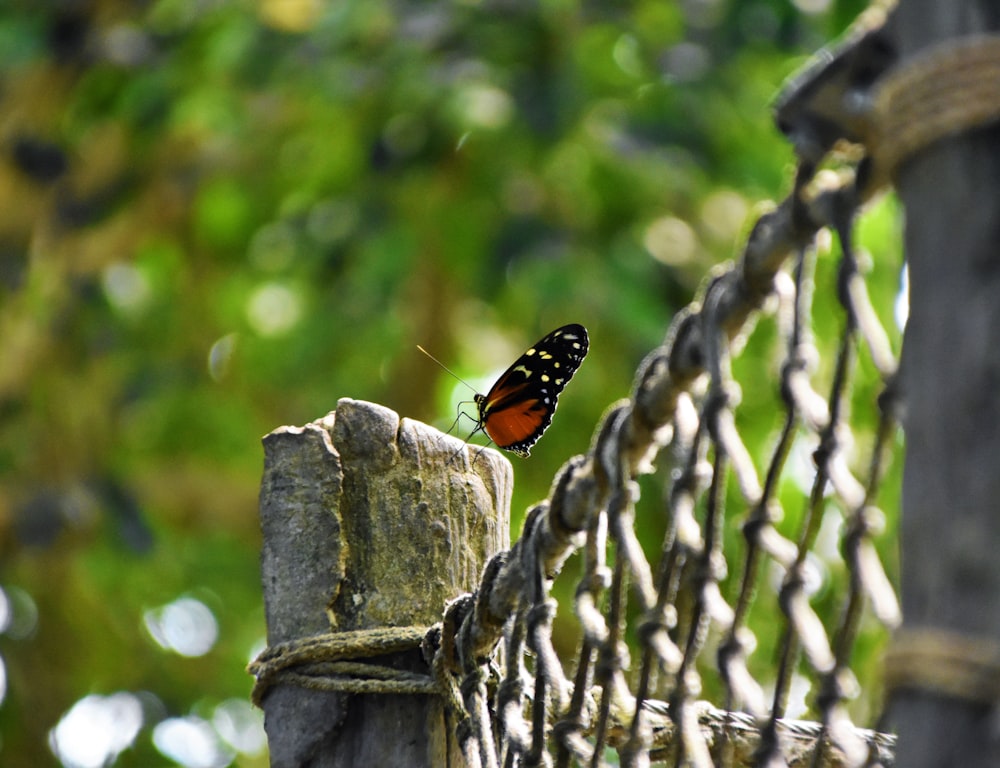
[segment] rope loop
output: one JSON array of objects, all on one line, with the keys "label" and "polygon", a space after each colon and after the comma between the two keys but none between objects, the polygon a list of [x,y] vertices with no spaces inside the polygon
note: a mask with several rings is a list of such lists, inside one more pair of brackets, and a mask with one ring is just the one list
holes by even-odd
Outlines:
[{"label": "rope loop", "polygon": [[419,648],[428,631],[427,627],[405,626],[330,633],[298,639],[268,647],[248,666],[248,671],[256,678],[251,699],[259,707],[270,688],[278,684],[291,684],[316,690],[356,693],[432,694],[439,692],[434,680],[428,675],[358,660],[398,653]]},{"label": "rope loop", "polygon": [[952,39],[927,49],[888,72],[879,82],[874,99],[875,130],[870,149],[881,175],[891,178],[906,161],[939,140],[1000,121],[1000,35],[983,34]]},{"label": "rope loop", "polygon": [[973,703],[991,706],[1000,702],[1000,642],[996,638],[969,635],[945,629],[925,627],[901,629],[897,632],[886,656],[885,667],[886,686],[888,691],[907,690],[920,690],[954,698]]}]

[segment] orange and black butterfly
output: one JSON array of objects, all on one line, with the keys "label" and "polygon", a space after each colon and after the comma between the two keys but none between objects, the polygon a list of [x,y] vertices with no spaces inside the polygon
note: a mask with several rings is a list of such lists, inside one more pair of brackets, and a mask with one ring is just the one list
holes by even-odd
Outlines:
[{"label": "orange and black butterfly", "polygon": [[482,430],[496,446],[524,457],[529,456],[530,449],[550,425],[559,395],[580,366],[589,349],[589,338],[585,328],[578,324],[569,324],[552,331],[521,355],[496,381],[486,395],[476,393],[473,400],[478,410],[477,424],[469,438]]}]

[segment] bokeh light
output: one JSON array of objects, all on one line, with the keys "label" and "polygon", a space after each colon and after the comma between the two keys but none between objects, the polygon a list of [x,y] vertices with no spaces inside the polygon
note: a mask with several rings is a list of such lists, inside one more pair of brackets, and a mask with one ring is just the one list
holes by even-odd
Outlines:
[{"label": "bokeh light", "polygon": [[225,744],[209,722],[197,716],[190,716],[169,718],[158,723],[153,730],[153,744],[162,754],[185,768],[223,768],[231,763],[235,755],[234,750]]},{"label": "bokeh light", "polygon": [[237,752],[249,755],[257,755],[263,753],[267,745],[265,732],[263,726],[263,714],[261,710],[253,706],[248,700],[232,698],[220,703],[213,712],[212,724],[221,738]]},{"label": "bokeh light", "polygon": [[119,692],[107,696],[89,695],[75,703],[50,733],[49,746],[65,768],[99,768],[113,764],[119,754],[132,745],[143,723],[143,710],[140,700],[131,693]]},{"label": "bokeh light", "polygon": [[197,657],[205,654],[212,649],[218,637],[219,631],[218,624],[212,611],[201,601],[188,597],[182,597],[164,606],[147,611],[144,616],[144,623],[151,637],[163,648],[187,657]]},{"label": "bokeh light", "polygon": [[300,294],[285,285],[273,282],[266,282],[253,291],[247,304],[247,319],[252,328],[260,335],[266,337],[274,337],[286,334],[299,322],[303,310]]}]

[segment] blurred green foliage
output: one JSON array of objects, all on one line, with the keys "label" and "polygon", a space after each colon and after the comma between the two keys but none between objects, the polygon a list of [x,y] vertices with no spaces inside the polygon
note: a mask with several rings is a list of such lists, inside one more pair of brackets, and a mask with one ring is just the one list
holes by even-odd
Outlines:
[{"label": "blurred green foliage", "polygon": [[[162,764],[152,726],[167,717],[218,717],[220,704],[249,695],[245,664],[263,641],[256,507],[263,433],[321,417],[343,396],[378,401],[410,417],[448,425],[462,391],[415,350],[418,342],[482,388],[529,343],[563,322],[581,322],[591,330],[591,355],[562,399],[559,415],[528,461],[516,460],[515,533],[525,506],[545,495],[552,473],[567,456],[583,451],[605,405],[627,394],[636,365],[661,340],[673,314],[689,301],[711,266],[735,255],[757,204],[787,194],[792,154],[771,123],[768,105],[785,77],[854,18],[862,3],[707,2],[543,0],[537,3],[362,0],[9,1],[0,10],[0,584],[11,608],[0,642],[8,679],[0,691],[0,763],[13,766],[53,764],[50,729],[84,695],[131,691],[143,705],[144,725],[116,765]],[[743,436],[763,467],[781,420],[774,321],[765,316],[735,368],[744,391],[738,417]],[[900,262],[897,210],[889,199],[866,214],[859,236],[872,255],[869,279],[875,303],[899,348],[892,312]],[[183,657],[154,642],[148,613],[187,595],[208,606],[218,625],[218,640],[200,657]],[[836,253],[822,252],[816,276],[816,337],[824,357],[817,376],[827,380],[841,317],[834,305]],[[878,382],[862,358],[852,404],[859,469],[866,461]],[[775,598],[761,594],[754,671],[766,682],[775,663]],[[856,708],[866,716],[877,703],[876,653],[884,635],[874,626],[859,641],[856,668],[872,675]],[[656,479],[643,482],[642,541],[654,554],[666,525]],[[890,532],[879,544],[892,564],[899,462],[895,462],[883,494]],[[834,623],[844,583],[834,561],[818,600]],[[792,536],[804,505],[802,489],[787,481],[783,530]],[[230,750],[228,759],[245,766],[266,765],[264,754]],[[727,523],[727,547],[738,553],[740,513]],[[573,652],[572,621],[560,619],[560,644]],[[731,561],[726,595],[735,587],[741,565]]]}]

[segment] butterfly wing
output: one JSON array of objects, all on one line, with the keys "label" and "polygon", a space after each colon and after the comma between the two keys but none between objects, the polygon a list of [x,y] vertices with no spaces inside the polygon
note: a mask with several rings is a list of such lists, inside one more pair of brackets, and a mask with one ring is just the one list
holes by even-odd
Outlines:
[{"label": "butterfly wing", "polygon": [[480,426],[497,446],[525,457],[550,424],[556,407],[558,396],[578,369],[589,349],[589,338],[585,328],[578,324],[570,324],[552,331],[519,357],[496,382],[487,395],[477,395],[476,400],[479,410]]}]

